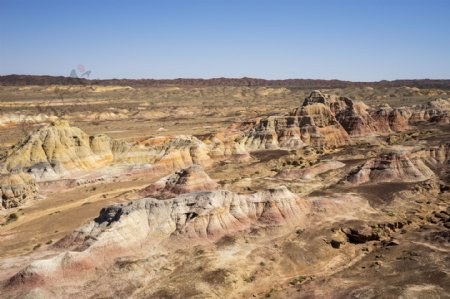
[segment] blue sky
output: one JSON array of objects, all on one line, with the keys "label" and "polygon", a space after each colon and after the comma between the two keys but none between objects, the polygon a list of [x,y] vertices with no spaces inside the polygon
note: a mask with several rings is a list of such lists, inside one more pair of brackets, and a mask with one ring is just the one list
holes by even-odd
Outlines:
[{"label": "blue sky", "polygon": [[0,0],[0,74],[68,75],[79,63],[92,71],[90,78],[169,78],[254,77],[272,79],[298,78],[337,79],[360,81],[425,78],[450,78],[450,1],[446,0],[325,0],[307,1],[271,0],[163,0],[157,1],[71,0],[44,1]]}]

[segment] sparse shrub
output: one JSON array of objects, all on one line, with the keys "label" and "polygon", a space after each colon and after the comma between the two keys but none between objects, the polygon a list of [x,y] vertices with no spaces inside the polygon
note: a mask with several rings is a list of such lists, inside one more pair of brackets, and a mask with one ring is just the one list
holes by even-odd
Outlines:
[{"label": "sparse shrub", "polygon": [[243,280],[248,283],[254,282],[256,278],[255,275],[252,275],[248,277]]},{"label": "sparse shrub", "polygon": [[266,264],[262,261],[258,264],[262,267],[264,267]]},{"label": "sparse shrub", "polygon": [[15,213],[13,213],[9,215],[7,219],[5,224],[7,224],[15,221],[20,217]]},{"label": "sparse shrub", "polygon": [[33,248],[33,251],[39,249],[41,246],[41,244],[40,243],[36,244]]},{"label": "sparse shrub", "polygon": [[46,245],[49,245],[53,243],[53,241],[52,240],[48,240],[46,243]]},{"label": "sparse shrub", "polygon": [[295,285],[303,282],[308,278],[305,276],[299,276],[295,278],[288,283],[291,285]]},{"label": "sparse shrub", "polygon": [[224,236],[216,242],[216,245],[220,247],[234,245],[236,242],[236,237],[235,237],[231,235],[226,235]]},{"label": "sparse shrub", "polygon": [[272,294],[276,291],[274,288],[270,288],[272,289],[267,293],[265,295],[266,298],[270,298]]},{"label": "sparse shrub", "polygon": [[224,285],[226,283],[227,279],[230,275],[230,274],[229,270],[225,269],[216,269],[216,270],[205,272],[203,275],[203,280],[209,283],[210,284],[220,285]]}]

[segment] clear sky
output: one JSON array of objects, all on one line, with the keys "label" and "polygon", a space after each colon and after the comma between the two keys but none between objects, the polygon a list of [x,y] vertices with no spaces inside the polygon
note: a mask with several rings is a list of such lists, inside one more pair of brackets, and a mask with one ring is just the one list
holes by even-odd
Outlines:
[{"label": "clear sky", "polygon": [[91,78],[171,78],[252,77],[272,79],[304,78],[370,81],[383,79],[450,78],[450,0],[305,0],[156,0],[152,1],[76,0],[28,0],[0,0],[0,74],[68,75],[79,64],[92,71]]}]

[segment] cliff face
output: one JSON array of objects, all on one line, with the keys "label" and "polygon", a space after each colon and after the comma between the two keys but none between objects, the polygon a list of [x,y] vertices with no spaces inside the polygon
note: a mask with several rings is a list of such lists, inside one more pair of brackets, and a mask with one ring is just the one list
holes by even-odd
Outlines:
[{"label": "cliff face", "polygon": [[49,125],[45,126],[30,135],[21,142],[10,149],[3,162],[3,166],[7,171],[22,170],[31,174],[40,180],[56,179],[62,175],[66,175],[73,171],[85,169],[93,169],[110,164],[113,159],[113,155],[109,146],[111,142],[105,135],[89,136],[81,130],[75,127],[71,127],[66,121],[57,121]]},{"label": "cliff face", "polygon": [[76,177],[93,170],[124,165],[150,165],[154,170],[169,171],[185,168],[194,164],[209,166],[213,163],[213,158],[218,159],[235,156],[248,157],[248,153],[232,144],[215,137],[213,141],[207,144],[192,136],[183,135],[177,136],[166,136],[149,138],[133,143],[115,140],[103,134],[90,136],[78,128],[70,126],[67,121],[58,120],[35,131],[18,144],[11,148],[1,162],[4,173],[15,171],[23,171],[29,173],[39,181],[57,180],[61,178]]},{"label": "cliff face", "polygon": [[303,106],[313,103],[320,103],[329,107],[331,112],[350,136],[363,136],[403,131],[408,129],[408,120],[409,116],[407,112],[401,109],[394,109],[387,105],[379,107],[372,108],[360,101],[353,100],[347,97],[324,94],[318,91],[313,91],[309,97],[304,101]]},{"label": "cliff face", "polygon": [[179,194],[195,192],[196,191],[211,191],[216,189],[220,186],[207,175],[200,165],[193,165],[175,172],[146,187],[139,192],[139,195],[143,197],[148,197],[167,198],[174,197]]},{"label": "cliff face", "polygon": [[[113,139],[106,135],[100,134],[90,136],[77,127],[70,126],[66,120],[57,120],[40,128],[8,150],[0,162],[0,173],[4,174],[2,193],[4,199],[3,207],[14,207],[24,203],[25,199],[33,197],[26,195],[19,199],[18,194],[11,195],[18,192],[18,184],[14,185],[14,191],[9,187],[11,183],[6,181],[11,178],[10,173],[22,173],[19,177],[26,181],[28,186],[28,181],[32,180],[32,184],[44,182],[57,181],[63,179],[72,179],[81,184],[93,182],[99,177],[107,176],[111,173],[119,173],[136,170],[140,173],[148,173],[154,175],[162,175],[194,165],[209,167],[217,160],[230,159],[248,159],[249,155],[245,148],[234,141],[237,135],[242,132],[232,131],[213,135],[204,142],[193,136],[185,135],[152,137],[133,142],[127,142]],[[194,191],[187,188],[186,191]]]},{"label": "cliff face", "polygon": [[[430,104],[433,108],[414,107],[410,108],[392,108],[388,105],[376,107],[370,107],[360,101],[356,101],[347,97],[325,94],[318,91],[312,91],[309,97],[305,98],[300,106],[287,116],[271,116],[255,120],[249,130],[239,139],[239,143],[249,150],[280,149],[293,149],[300,148],[306,145],[325,148],[346,146],[351,143],[350,136],[370,136],[404,131],[409,129],[409,118],[416,118],[429,119],[433,118],[437,121],[445,122],[447,113],[443,112],[446,108],[444,104],[439,103]],[[429,112],[419,112],[421,109]]]},{"label": "cliff face", "polygon": [[[159,201],[151,198],[146,198],[127,205],[112,206],[102,210],[90,233],[96,234],[102,232],[106,225],[121,218],[123,214],[130,218],[132,213],[139,212],[144,209],[148,215],[148,219],[155,221],[155,227],[150,227],[151,231],[160,227],[170,227],[171,231],[166,237],[172,236],[185,238],[208,238],[213,240],[219,238],[225,234],[247,228],[258,223],[267,225],[294,224],[300,223],[309,208],[306,201],[299,198],[284,187],[276,188],[249,195],[243,195],[224,190],[214,191],[204,191],[185,194],[171,199]],[[164,210],[161,214],[160,209]],[[171,215],[166,217],[163,215]]]},{"label": "cliff face", "polygon": [[347,145],[351,143],[349,136],[338,121],[328,105],[317,96],[317,92],[312,92],[310,97],[306,98],[301,107],[297,109],[289,116],[272,116],[258,120],[254,123],[253,128],[249,130],[239,142],[250,150],[271,149],[283,148],[290,149],[300,148],[306,145],[317,147],[339,147]]},{"label": "cliff face", "polygon": [[242,136],[237,142],[249,150],[259,150],[285,148],[301,148],[307,144],[301,139],[301,131],[299,125],[298,119],[294,117],[275,116],[271,116],[266,118],[258,119],[254,122],[253,127]]},{"label": "cliff face", "polygon": [[243,132],[233,127],[215,134],[202,141],[192,136],[166,136],[149,138],[132,143],[115,140],[103,134],[90,136],[78,128],[70,126],[67,121],[56,120],[36,131],[11,149],[1,163],[4,173],[12,171],[23,171],[29,173],[39,181],[55,180],[63,177],[76,176],[90,170],[119,165],[149,165],[155,170],[170,171],[180,169],[195,164],[210,166],[214,160],[220,160],[232,157],[242,159],[249,158],[248,150],[282,149],[297,149],[307,145],[322,148],[342,147],[351,144],[350,136],[363,136],[403,131],[409,128],[407,119],[443,122],[448,121],[449,102],[445,100],[438,100],[422,105],[418,105],[411,108],[392,108],[387,105],[375,108],[371,108],[361,102],[338,96],[323,94],[318,91],[313,91],[294,112],[286,116],[271,116],[257,119]]},{"label": "cliff face", "polygon": [[384,154],[376,158],[370,159],[360,167],[359,167],[355,173],[350,174],[347,180],[351,183],[356,184],[387,182],[417,182],[429,179],[435,175],[434,169],[438,171],[442,167],[448,169],[449,153],[449,143],[426,149],[411,151],[397,151]]},{"label": "cliff face", "polygon": [[411,109],[411,116],[410,120],[413,122],[425,121],[441,123],[450,123],[450,100],[437,99],[427,103],[418,105],[414,105]]},{"label": "cliff face", "polygon": [[408,124],[409,114],[408,110],[402,109],[393,109],[388,105],[384,105],[373,110],[369,112],[371,118],[375,128],[374,133],[384,134],[394,132],[399,132],[407,130],[409,128]]},{"label": "cliff face", "polygon": [[94,220],[59,242],[59,246],[75,247],[74,251],[67,251],[49,259],[36,261],[12,277],[9,281],[9,286],[28,286],[43,285],[49,282],[56,283],[77,275],[84,275],[97,266],[105,266],[119,256],[135,253],[140,250],[148,252],[160,244],[175,244],[179,241],[188,239],[190,245],[208,240],[213,242],[226,234],[236,232],[256,226],[276,226],[283,225],[295,227],[304,224],[306,216],[310,208],[309,203],[293,194],[284,187],[260,192],[250,195],[241,195],[227,191],[198,192],[181,195],[175,198],[166,200],[160,200],[152,198],[146,198],[125,204],[110,206],[102,209],[98,217]]},{"label": "cliff face", "polygon": [[0,209],[6,208],[5,209],[17,207],[23,204],[28,200],[36,198],[38,194],[38,190],[35,183],[34,179],[29,175],[25,173],[19,172],[21,173],[7,174],[0,175],[0,196],[1,202]]},{"label": "cliff face", "polygon": [[114,162],[122,164],[150,164],[164,169],[171,170],[184,168],[194,164],[199,164],[203,166],[208,166],[212,164],[212,160],[209,154],[210,149],[201,141],[195,137],[186,135],[178,136],[164,136],[145,139],[128,145],[126,150],[114,151],[115,157]]},{"label": "cliff face", "polygon": [[210,157],[216,160],[220,160],[228,158],[231,158],[239,160],[246,160],[250,158],[250,155],[245,147],[237,142],[235,141],[242,135],[242,131],[238,129],[237,130],[235,126],[231,126],[224,130],[217,132],[206,138],[202,141],[210,148],[209,155]]}]

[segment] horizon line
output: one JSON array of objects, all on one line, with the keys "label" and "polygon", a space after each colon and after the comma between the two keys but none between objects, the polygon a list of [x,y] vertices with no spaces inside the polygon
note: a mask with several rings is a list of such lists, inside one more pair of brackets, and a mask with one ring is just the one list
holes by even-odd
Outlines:
[{"label": "horizon line", "polygon": [[78,79],[90,81],[100,81],[123,80],[138,81],[142,80],[163,81],[190,80],[217,80],[221,79],[230,80],[249,80],[272,81],[290,81],[294,80],[317,81],[335,81],[357,83],[373,83],[384,82],[407,81],[443,81],[450,80],[450,78],[409,78],[387,79],[383,79],[371,81],[357,81],[342,79],[332,78],[334,79],[312,78],[303,78],[297,77],[277,79],[269,79],[257,77],[250,77],[246,76],[242,77],[185,77],[163,78],[152,78],[148,77],[138,78],[128,78],[124,77],[120,78],[115,77],[113,78],[95,78],[75,77],[60,75],[51,75],[43,74],[39,75],[27,74],[8,74],[4,75],[0,75],[0,78],[3,77],[21,76],[22,77],[50,77],[57,78],[74,79],[72,80]]}]

